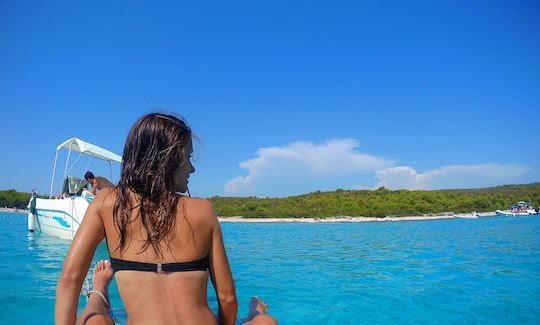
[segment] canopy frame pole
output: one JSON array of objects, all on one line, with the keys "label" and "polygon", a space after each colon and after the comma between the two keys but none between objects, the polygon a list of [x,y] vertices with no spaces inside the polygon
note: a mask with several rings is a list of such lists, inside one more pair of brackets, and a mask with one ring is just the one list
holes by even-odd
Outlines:
[{"label": "canopy frame pole", "polygon": [[67,158],[64,172],[64,178],[66,177],[67,173],[68,163],[69,161],[72,148],[72,144],[70,144],[70,145]]},{"label": "canopy frame pole", "polygon": [[67,172],[68,173],[70,173],[73,168],[78,161],[82,155],[82,153],[79,153],[79,154],[76,159],[69,168]]},{"label": "canopy frame pole", "polygon": [[114,182],[112,170],[112,164],[110,160],[108,161],[109,165],[111,180],[111,181],[114,185]]},{"label": "canopy frame pole", "polygon": [[90,163],[91,163],[93,158],[92,156],[88,156],[89,158],[88,162],[85,169],[87,171],[91,170],[89,169]]},{"label": "canopy frame pole", "polygon": [[53,189],[55,173],[56,165],[57,164],[58,150],[56,150],[55,159],[53,167],[53,171],[52,175],[50,191],[49,199],[51,199],[51,198],[53,194]]}]

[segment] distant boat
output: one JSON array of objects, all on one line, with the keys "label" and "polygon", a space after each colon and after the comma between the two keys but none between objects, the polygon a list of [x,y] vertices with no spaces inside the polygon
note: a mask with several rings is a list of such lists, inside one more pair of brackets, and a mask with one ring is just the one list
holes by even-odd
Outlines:
[{"label": "distant boat", "polygon": [[528,210],[523,212],[514,212],[510,210],[503,210],[505,211],[500,210],[496,210],[496,215],[499,216],[510,216],[515,217],[526,216],[530,216],[537,215],[539,214],[537,210],[533,209]]},{"label": "distant boat", "polygon": [[[28,205],[28,231],[36,231],[66,239],[72,240],[82,221],[86,211],[94,196],[90,192],[86,190],[86,181],[66,174],[71,168],[68,169],[69,158],[72,151],[108,162],[111,169],[111,181],[112,179],[112,170],[111,163],[116,162],[121,163],[122,157],[102,148],[76,138],[72,138],[57,146],[50,191],[50,195],[48,199],[39,198],[34,190]],[[61,149],[65,149],[69,150],[67,157],[62,186],[60,193],[61,198],[57,198],[53,197],[54,181],[58,153]],[[77,158],[73,164],[77,162],[79,158]]]},{"label": "distant boat", "polygon": [[478,219],[478,215],[475,210],[474,212],[469,213],[465,214],[454,214],[454,218],[467,219]]},{"label": "distant boat", "polygon": [[539,212],[539,208],[534,209],[529,202],[521,201],[516,204],[512,205],[510,209],[502,211],[503,210],[496,210],[496,215],[499,216],[509,216],[516,217],[529,216],[538,215],[540,211]]}]

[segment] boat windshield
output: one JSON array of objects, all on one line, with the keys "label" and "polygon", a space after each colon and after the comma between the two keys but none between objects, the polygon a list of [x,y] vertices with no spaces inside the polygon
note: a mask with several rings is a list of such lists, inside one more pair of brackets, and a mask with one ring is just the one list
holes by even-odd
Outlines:
[{"label": "boat windshield", "polygon": [[64,180],[62,187],[62,194],[68,194],[69,196],[80,195],[81,195],[84,189],[87,189],[88,185],[88,183],[86,180],[82,179],[69,175],[67,175]]}]

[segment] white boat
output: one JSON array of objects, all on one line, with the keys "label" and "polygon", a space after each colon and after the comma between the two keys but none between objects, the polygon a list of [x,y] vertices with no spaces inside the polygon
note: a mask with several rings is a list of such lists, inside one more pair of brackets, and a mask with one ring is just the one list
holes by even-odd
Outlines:
[{"label": "white boat", "polygon": [[[30,211],[28,215],[28,231],[36,231],[66,239],[72,240],[82,221],[86,211],[90,203],[93,199],[93,195],[84,188],[85,181],[74,177],[67,174],[70,155],[72,151],[80,153],[79,157],[73,163],[74,165],[82,154],[108,162],[112,172],[112,162],[116,162],[121,163],[122,159],[119,155],[97,146],[81,140],[77,138],[71,138],[62,143],[56,148],[56,152],[51,183],[50,194],[48,199],[38,198],[34,192],[28,205]],[[58,152],[63,149],[69,150],[66,161],[61,194],[62,198],[53,198],[54,181],[58,156]]]},{"label": "white boat", "polygon": [[514,217],[527,216],[531,216],[540,214],[536,210],[532,209],[528,209],[528,210],[520,212],[516,212],[511,210],[503,210],[505,211],[500,210],[496,210],[497,217],[498,216],[510,216]]},{"label": "white boat", "polygon": [[474,212],[465,214],[454,214],[454,218],[469,219],[478,219],[478,215],[475,210]]},{"label": "white boat", "polygon": [[539,210],[538,208],[534,209],[528,202],[520,201],[509,209],[507,210],[496,210],[496,215],[499,216],[507,216],[516,217],[539,215]]}]

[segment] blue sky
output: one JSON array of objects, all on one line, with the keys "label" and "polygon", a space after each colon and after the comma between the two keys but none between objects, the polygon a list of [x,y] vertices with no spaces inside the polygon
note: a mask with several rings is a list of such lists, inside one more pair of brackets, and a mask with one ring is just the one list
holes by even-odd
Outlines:
[{"label": "blue sky", "polygon": [[[120,154],[130,125],[145,112],[160,109],[184,116],[201,140],[197,147],[196,172],[190,180],[191,193],[198,196],[229,195],[283,196],[321,190],[373,188],[382,185],[392,188],[428,189],[477,187],[540,181],[539,119],[540,115],[540,3],[533,1],[259,1],[145,2],[1,1],[0,14],[0,189],[30,190],[34,187],[48,193],[56,145],[75,136]],[[109,175],[103,163],[82,159],[71,172],[82,175],[87,167],[99,174]]]}]

